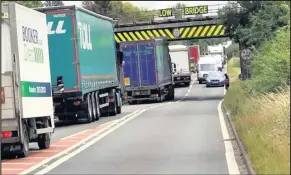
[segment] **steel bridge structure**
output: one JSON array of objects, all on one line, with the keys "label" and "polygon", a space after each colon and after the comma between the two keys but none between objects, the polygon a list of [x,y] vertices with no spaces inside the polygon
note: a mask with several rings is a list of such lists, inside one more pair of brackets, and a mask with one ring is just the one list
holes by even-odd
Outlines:
[{"label": "steel bridge structure", "polygon": [[213,38],[224,37],[228,37],[228,35],[225,31],[224,19],[219,19],[218,14],[219,9],[221,9],[222,5],[214,5],[212,6],[208,6],[208,13],[188,16],[182,14],[180,9],[176,9],[174,13],[171,17],[161,18],[157,17],[157,12],[152,11],[144,13],[141,18],[141,13],[137,14],[128,15],[126,20],[122,19],[122,15],[118,20],[116,20],[114,32],[115,33],[114,37],[117,43],[123,42],[132,41],[146,40],[160,38],[168,40],[181,40],[198,39]]}]

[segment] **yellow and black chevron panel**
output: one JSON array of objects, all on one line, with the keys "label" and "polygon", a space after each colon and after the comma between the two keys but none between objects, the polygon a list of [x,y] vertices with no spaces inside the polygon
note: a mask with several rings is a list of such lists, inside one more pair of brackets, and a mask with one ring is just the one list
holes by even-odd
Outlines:
[{"label": "yellow and black chevron panel", "polygon": [[207,25],[203,26],[197,26],[191,27],[179,28],[179,38],[183,39],[186,38],[208,38],[220,36],[225,36],[225,26],[223,25]]},{"label": "yellow and black chevron panel", "polygon": [[225,36],[225,27],[222,25],[208,25],[204,26],[184,27],[177,28],[157,29],[155,29],[134,31],[126,32],[128,31],[122,32],[115,32],[114,39],[115,37],[116,42],[136,41],[143,40],[155,39],[159,38],[168,39],[183,39],[204,38],[210,38],[220,36]]},{"label": "yellow and black chevron panel", "polygon": [[116,42],[120,42],[133,41],[146,40],[158,38],[162,38],[169,39],[169,38],[174,39],[175,37],[170,29],[151,29],[149,30],[132,31],[128,32],[116,32],[114,37],[116,41]]}]

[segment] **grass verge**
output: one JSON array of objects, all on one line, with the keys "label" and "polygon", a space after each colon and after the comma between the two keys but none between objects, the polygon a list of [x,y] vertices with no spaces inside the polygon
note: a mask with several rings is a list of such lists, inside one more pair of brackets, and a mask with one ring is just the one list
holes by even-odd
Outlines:
[{"label": "grass verge", "polygon": [[239,72],[234,60],[228,62],[228,73],[232,76],[230,88],[225,97],[224,103],[230,112],[237,132],[245,147],[251,160],[257,174],[290,174],[290,88],[288,87],[281,88],[278,92],[258,95],[250,95],[248,88],[249,81],[237,81],[237,79]]}]

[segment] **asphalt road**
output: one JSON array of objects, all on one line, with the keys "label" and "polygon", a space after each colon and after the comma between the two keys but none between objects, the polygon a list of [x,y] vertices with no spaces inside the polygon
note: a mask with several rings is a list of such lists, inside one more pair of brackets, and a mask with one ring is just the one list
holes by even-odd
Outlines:
[{"label": "asphalt road", "polygon": [[[218,102],[223,98],[223,87],[212,88],[208,88],[195,82],[190,92],[188,93],[188,87],[176,89],[176,100],[182,99],[184,100],[148,110],[122,126],[94,144],[49,172],[46,174],[162,174],[220,174],[228,174],[228,170],[225,155],[225,149],[222,137],[217,109]],[[123,106],[123,114],[115,117],[103,118],[98,122],[90,124],[72,125],[64,127],[58,127],[53,137],[57,139],[91,127],[95,127],[100,124],[123,116],[138,109],[144,109],[158,104],[154,103],[152,104],[147,104],[127,106]],[[187,92],[189,96],[184,97]]]}]

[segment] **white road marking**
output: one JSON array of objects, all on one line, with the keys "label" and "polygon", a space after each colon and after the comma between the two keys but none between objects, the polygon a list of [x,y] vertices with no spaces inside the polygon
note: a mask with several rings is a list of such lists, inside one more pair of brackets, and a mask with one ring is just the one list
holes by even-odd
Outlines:
[{"label": "white road marking", "polygon": [[16,162],[2,162],[2,165],[30,165],[35,163],[19,163],[21,162],[17,163],[18,162],[14,163]]},{"label": "white road marking", "polygon": [[64,162],[68,160],[79,153],[86,149],[90,146],[92,145],[104,137],[120,127],[126,123],[133,119],[147,110],[149,109],[144,109],[129,117],[125,120],[123,122],[119,123],[115,126],[107,130],[106,132],[95,138],[86,144],[82,146],[70,154],[63,157],[59,159],[55,162],[49,166],[38,172],[35,174],[44,174],[50,171]]},{"label": "white road marking", "polygon": [[[225,148],[225,154],[228,168],[229,174],[240,174],[237,163],[235,157],[233,149],[232,144],[231,142],[224,142]],[[222,104],[223,100],[221,100],[218,105],[218,112],[221,129],[224,141],[226,139],[230,139],[229,134],[227,130],[224,118],[224,115],[221,109]]]},{"label": "white road marking", "polygon": [[[43,160],[37,164],[21,172],[20,174],[27,174],[32,171],[44,165],[48,162],[62,155],[67,153],[73,149],[83,144],[88,140],[89,140],[97,135],[102,131],[110,128],[113,124],[109,124],[109,125],[103,128],[99,131],[91,135],[86,138],[85,138],[81,141],[73,145],[65,150],[60,152],[53,156],[49,157],[41,157],[47,159]],[[122,118],[121,119],[134,115],[141,110],[137,110],[127,115]],[[83,130],[82,132],[84,132]],[[75,133],[74,135],[76,135]],[[68,155],[70,155],[69,153]]]},{"label": "white road marking", "polygon": [[[104,133],[92,140],[88,143],[84,143],[88,140],[94,137],[100,133],[98,132],[84,139],[76,144],[57,154],[44,160],[36,165],[20,173],[22,174],[26,174],[36,169],[41,166],[43,166],[48,162],[64,154],[66,155],[55,162],[49,166],[38,172],[35,174],[44,174],[48,172],[79,153],[87,148],[118,128],[134,118],[146,111],[150,109],[151,109],[169,104],[174,103],[172,102],[169,102],[154,106],[141,110],[137,110],[128,115],[125,116],[119,119],[114,120],[103,124],[98,126],[99,127],[105,125],[107,125],[106,130],[108,127],[108,130]],[[93,129],[88,129],[83,131],[82,131],[61,139],[62,140],[70,139],[75,138],[76,135],[92,130]],[[71,153],[68,153],[69,151],[80,145],[84,145]],[[194,83],[194,81],[193,81],[188,91],[189,92],[190,92]],[[111,128],[112,127],[110,126],[119,121],[123,122],[119,123]],[[175,102],[179,102],[185,98],[188,94],[188,93],[180,100],[179,100]]]},{"label": "white road marking", "polygon": [[116,122],[120,119],[117,119],[113,120],[109,122],[104,123],[96,127],[97,128],[101,126],[107,125],[112,123],[115,122]]}]

